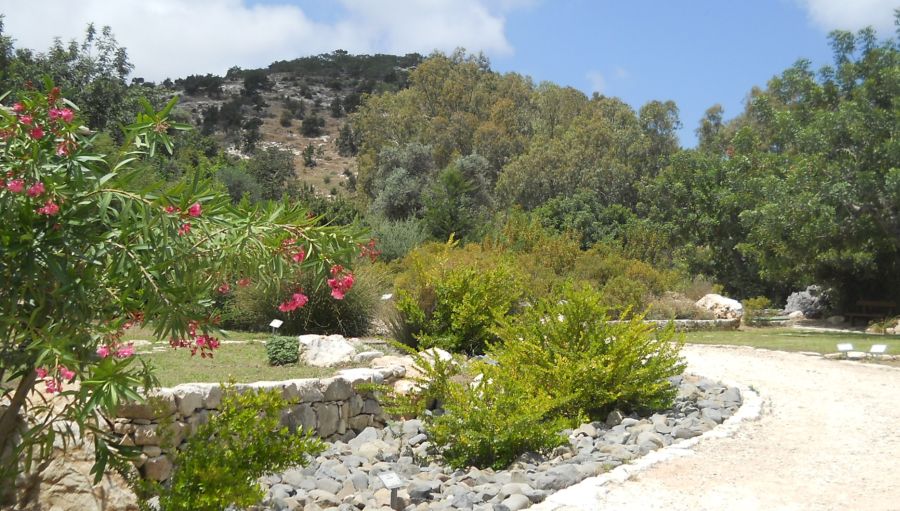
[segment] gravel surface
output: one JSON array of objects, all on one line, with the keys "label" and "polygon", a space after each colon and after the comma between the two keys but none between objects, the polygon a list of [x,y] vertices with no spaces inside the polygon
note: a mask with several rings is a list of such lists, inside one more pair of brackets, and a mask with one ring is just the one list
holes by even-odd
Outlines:
[{"label": "gravel surface", "polygon": [[756,421],[744,423],[733,436],[700,442],[689,455],[658,463],[623,483],[609,483],[599,486],[595,477],[555,494],[553,509],[582,510],[766,510],[900,510],[900,369],[881,365],[831,360],[799,354],[737,347],[691,345],[683,349],[690,371],[716,380],[740,382],[758,391],[763,400],[762,416]]}]

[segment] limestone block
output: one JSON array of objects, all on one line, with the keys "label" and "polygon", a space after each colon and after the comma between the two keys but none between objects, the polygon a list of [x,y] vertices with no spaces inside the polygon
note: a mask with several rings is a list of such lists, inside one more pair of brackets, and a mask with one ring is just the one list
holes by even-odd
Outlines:
[{"label": "limestone block", "polygon": [[315,403],[313,407],[316,413],[317,421],[318,422],[316,430],[320,437],[326,438],[337,433],[340,421],[340,411],[338,405],[331,403]]},{"label": "limestone block", "polygon": [[172,463],[167,456],[158,456],[153,458],[149,458],[144,464],[142,468],[145,478],[157,481],[166,481],[171,475],[173,467]]}]

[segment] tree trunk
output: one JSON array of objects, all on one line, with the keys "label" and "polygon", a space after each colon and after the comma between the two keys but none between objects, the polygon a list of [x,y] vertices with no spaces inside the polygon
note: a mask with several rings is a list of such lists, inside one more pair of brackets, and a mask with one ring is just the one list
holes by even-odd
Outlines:
[{"label": "tree trunk", "polygon": [[27,396],[33,388],[37,378],[36,372],[32,369],[21,379],[8,406],[0,415],[0,505],[9,505],[15,503],[15,481],[18,474],[18,465],[19,461],[15,441],[20,414],[26,401]]}]

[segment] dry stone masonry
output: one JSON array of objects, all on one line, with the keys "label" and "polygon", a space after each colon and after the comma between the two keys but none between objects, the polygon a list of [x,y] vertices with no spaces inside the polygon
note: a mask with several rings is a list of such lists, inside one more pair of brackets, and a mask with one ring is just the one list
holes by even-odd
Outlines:
[{"label": "dry stone masonry", "polygon": [[[282,415],[283,423],[293,429],[300,428],[313,431],[323,439],[335,441],[349,440],[368,427],[383,427],[386,420],[383,410],[371,392],[356,388],[359,383],[391,384],[406,375],[403,366],[373,368],[358,368],[339,371],[335,377],[320,379],[303,379],[235,385],[236,390],[255,389],[278,389],[288,404]],[[168,480],[173,468],[168,452],[185,441],[198,426],[206,422],[211,413],[215,413],[221,404],[222,390],[218,384],[186,384],[156,391],[147,403],[121,406],[113,430],[123,438],[123,444],[142,447],[143,452],[137,463],[145,478],[160,481]]]}]

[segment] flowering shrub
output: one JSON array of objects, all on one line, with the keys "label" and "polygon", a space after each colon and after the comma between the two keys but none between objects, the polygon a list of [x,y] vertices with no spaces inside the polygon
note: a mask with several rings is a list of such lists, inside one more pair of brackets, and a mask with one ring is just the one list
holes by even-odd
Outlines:
[{"label": "flowering shrub", "polygon": [[[58,436],[91,433],[96,443],[98,478],[111,458],[126,456],[128,450],[114,443],[103,424],[123,400],[141,400],[136,388],[154,384],[151,368],[135,359],[133,346],[119,342],[124,330],[134,325],[151,325],[157,336],[171,338],[172,346],[210,357],[219,344],[213,332],[218,319],[210,313],[211,296],[244,284],[277,290],[295,268],[323,278],[328,269],[351,261],[365,238],[349,228],[317,225],[301,207],[288,204],[264,204],[245,209],[233,206],[228,197],[209,190],[204,183],[183,183],[160,192],[135,191],[134,179],[142,177],[131,165],[161,148],[172,151],[171,131],[187,128],[167,119],[175,99],[157,113],[147,102],[134,123],[125,129],[125,142],[119,154],[103,155],[92,151],[94,136],[80,123],[77,108],[48,83],[46,94],[34,90],[22,91],[13,106],[0,108],[0,269],[0,411],[0,504],[10,500],[15,474],[28,468],[26,462],[49,452]],[[33,391],[64,395],[66,399],[48,403]],[[303,299],[290,295],[289,302],[301,308]],[[289,251],[283,249],[284,240],[297,240]]]}]

